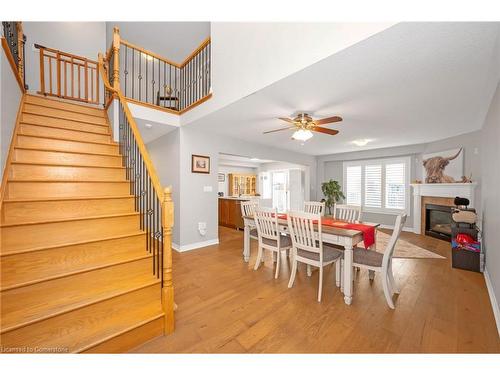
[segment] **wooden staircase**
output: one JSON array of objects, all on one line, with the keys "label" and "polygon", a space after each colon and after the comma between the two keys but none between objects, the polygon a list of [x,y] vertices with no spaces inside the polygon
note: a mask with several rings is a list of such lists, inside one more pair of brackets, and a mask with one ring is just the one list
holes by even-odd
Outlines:
[{"label": "wooden staircase", "polygon": [[0,219],[1,243],[0,257],[1,263],[0,295],[1,301],[0,346],[7,348],[27,347],[36,352],[122,352],[164,333],[164,313],[162,309],[160,279],[152,274],[152,256],[145,248],[146,234],[140,230],[139,215],[134,208],[134,201],[121,159],[118,144],[112,141],[106,112],[101,109],[25,94],[9,158]]}]

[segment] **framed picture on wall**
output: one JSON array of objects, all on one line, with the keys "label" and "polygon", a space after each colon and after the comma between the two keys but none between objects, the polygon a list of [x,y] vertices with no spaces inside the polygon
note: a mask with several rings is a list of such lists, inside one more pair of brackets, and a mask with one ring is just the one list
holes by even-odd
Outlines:
[{"label": "framed picture on wall", "polygon": [[206,156],[198,155],[194,155],[193,153],[192,158],[192,173],[202,173],[209,174],[210,172],[210,157]]},{"label": "framed picture on wall", "polygon": [[223,173],[218,173],[218,182],[225,182],[225,174]]}]

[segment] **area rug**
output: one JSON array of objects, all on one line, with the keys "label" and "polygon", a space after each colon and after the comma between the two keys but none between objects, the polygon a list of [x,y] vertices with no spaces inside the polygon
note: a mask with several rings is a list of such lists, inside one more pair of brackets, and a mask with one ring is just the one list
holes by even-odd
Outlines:
[{"label": "area rug", "polygon": [[[398,258],[426,259],[445,259],[445,257],[425,249],[419,246],[413,244],[400,238],[397,242],[395,250],[393,257]],[[390,238],[390,235],[380,231],[377,231],[376,240],[376,244],[377,252],[384,253],[385,249]]]}]

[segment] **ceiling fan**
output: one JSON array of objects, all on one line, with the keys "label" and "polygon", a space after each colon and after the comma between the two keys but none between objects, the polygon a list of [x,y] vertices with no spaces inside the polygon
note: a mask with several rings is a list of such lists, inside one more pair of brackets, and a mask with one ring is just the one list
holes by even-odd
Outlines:
[{"label": "ceiling fan", "polygon": [[294,125],[287,127],[264,132],[263,134],[266,134],[286,130],[295,130],[291,138],[297,140],[304,142],[312,137],[313,135],[312,131],[318,132],[330,135],[335,135],[340,132],[337,130],[320,127],[319,125],[338,122],[342,121],[342,117],[336,116],[330,117],[317,120],[313,120],[311,116],[306,113],[299,113],[294,119],[281,117],[279,119],[287,122]]}]

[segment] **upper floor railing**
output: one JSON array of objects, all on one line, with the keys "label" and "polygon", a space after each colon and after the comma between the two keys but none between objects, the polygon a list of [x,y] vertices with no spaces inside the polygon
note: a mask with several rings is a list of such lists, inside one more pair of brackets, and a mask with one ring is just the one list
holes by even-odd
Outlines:
[{"label": "upper floor railing", "polygon": [[86,58],[36,44],[34,46],[39,49],[40,69],[40,89],[39,93],[43,95],[52,96],[94,104],[100,104],[100,87],[97,61]]},{"label": "upper floor railing", "polygon": [[7,54],[10,63],[14,71],[21,90],[25,91],[27,88],[25,76],[25,47],[26,37],[23,32],[22,22],[6,21],[2,22],[3,32],[2,44]]},{"label": "upper floor railing", "polygon": [[118,28],[114,28],[113,41],[107,52],[105,59],[108,65],[108,77],[111,84],[115,89],[120,89],[125,97],[130,101],[145,104],[171,112],[180,114],[210,98],[211,94],[210,64],[211,64],[210,38],[207,39],[181,63],[176,63],[155,53],[121,39]]}]

